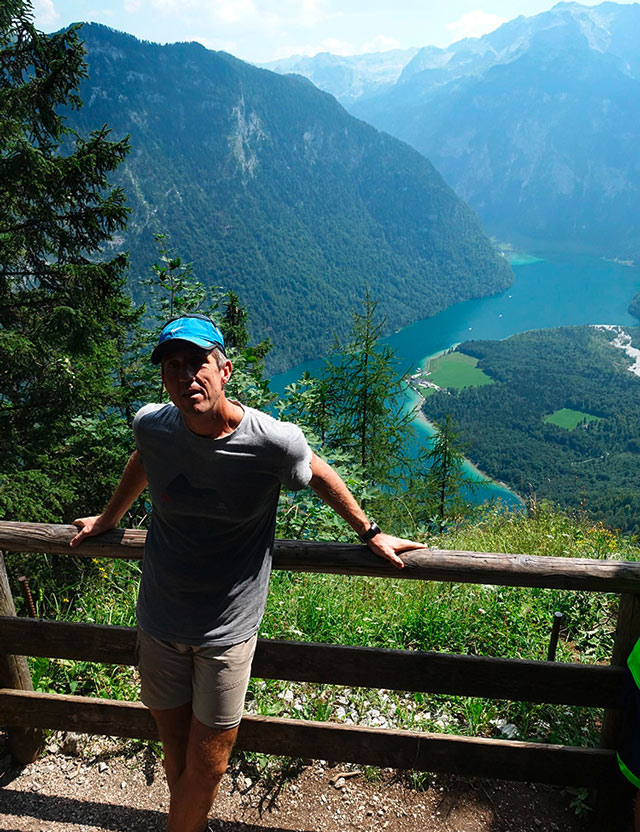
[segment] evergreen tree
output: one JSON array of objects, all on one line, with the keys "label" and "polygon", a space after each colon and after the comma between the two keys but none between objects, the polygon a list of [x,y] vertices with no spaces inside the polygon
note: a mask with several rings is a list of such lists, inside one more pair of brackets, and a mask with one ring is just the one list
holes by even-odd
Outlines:
[{"label": "evergreen tree", "polygon": [[[316,379],[306,372],[298,382],[288,386],[278,408],[281,418],[296,422],[302,428],[314,449],[338,470],[350,489],[386,530],[409,534],[417,527],[412,515],[415,500],[407,492],[407,485],[412,479],[414,462],[411,458],[412,413],[406,409],[403,376],[399,373],[394,351],[378,341],[385,322],[377,316],[377,306],[367,292],[362,313],[354,313],[351,337],[344,345],[336,344],[337,353],[327,359],[322,376]],[[322,502],[307,490],[291,496],[282,503],[277,533],[289,537],[308,536],[316,539],[355,538],[345,523],[335,518]]]},{"label": "evergreen tree", "polygon": [[345,345],[337,345],[338,351],[328,359],[324,375],[326,395],[325,405],[331,414],[332,422],[327,444],[352,453],[358,462],[368,485],[384,487],[396,486],[406,475],[410,460],[408,444],[413,432],[411,425],[412,414],[405,406],[403,375],[398,372],[394,351],[379,340],[385,326],[385,320],[377,315],[377,303],[372,300],[367,291],[362,312],[354,312],[351,338]]},{"label": "evergreen tree", "polygon": [[469,487],[473,484],[464,474],[462,468],[467,448],[462,441],[460,432],[456,427],[453,419],[448,413],[442,423],[434,423],[435,431],[433,446],[426,456],[429,467],[426,477],[427,485],[428,501],[433,507],[433,514],[438,532],[442,532],[448,518],[459,513],[463,505],[460,496],[460,489],[463,484]]},{"label": "evergreen tree", "polygon": [[106,125],[83,138],[68,128],[59,113],[62,107],[80,108],[81,102],[75,90],[86,75],[83,49],[75,28],[49,37],[35,29],[26,0],[2,0],[0,12],[0,512],[15,519],[61,519],[81,487],[85,495],[91,490],[76,459],[69,459],[69,434],[83,435],[81,443],[91,442],[92,430],[85,431],[82,421],[121,404],[112,380],[118,364],[118,341],[133,317],[124,288],[127,259],[123,253],[105,259],[101,252],[114,233],[125,228],[127,213],[122,190],[109,188],[108,178],[128,152],[128,140],[110,141]]},{"label": "evergreen tree", "polygon": [[246,308],[232,289],[225,294],[223,301],[223,313],[220,319],[220,324],[225,340],[226,353],[233,363],[233,373],[227,385],[227,394],[244,404],[261,409],[273,402],[274,396],[264,375],[265,367],[265,359],[273,346],[268,338],[256,344],[250,344],[248,329],[249,314]]},{"label": "evergreen tree", "polygon": [[328,383],[326,378],[313,376],[306,370],[297,381],[286,386],[284,396],[275,404],[281,420],[294,422],[302,429],[309,442],[318,450],[324,448],[333,423],[328,402]]}]

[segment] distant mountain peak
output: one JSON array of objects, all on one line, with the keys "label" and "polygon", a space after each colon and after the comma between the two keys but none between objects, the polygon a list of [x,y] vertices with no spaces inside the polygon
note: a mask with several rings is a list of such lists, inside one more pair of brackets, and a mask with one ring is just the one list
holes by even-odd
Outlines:
[{"label": "distant mountain peak", "polygon": [[283,74],[292,73],[303,75],[313,82],[318,88],[334,95],[342,104],[346,106],[393,84],[398,78],[404,67],[418,51],[417,47],[405,49],[397,49],[380,52],[341,56],[326,52],[319,53],[312,57],[297,55],[289,58],[262,64],[264,68]]}]

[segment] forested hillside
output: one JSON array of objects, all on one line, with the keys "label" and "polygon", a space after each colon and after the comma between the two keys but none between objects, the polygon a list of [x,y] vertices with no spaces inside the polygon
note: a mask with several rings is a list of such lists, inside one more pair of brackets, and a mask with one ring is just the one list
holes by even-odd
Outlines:
[{"label": "forested hillside", "polygon": [[114,244],[131,250],[131,288],[140,297],[140,280],[155,258],[154,232],[168,232],[171,246],[194,265],[196,275],[206,283],[236,290],[250,310],[254,336],[273,338],[272,371],[327,351],[335,332],[343,336],[367,286],[382,306],[390,328],[400,327],[466,298],[492,293],[508,285],[512,277],[507,263],[495,253],[473,213],[458,199],[427,160],[411,148],[349,116],[335,100],[300,77],[282,77],[193,43],[158,46],[92,23],[80,30],[88,52],[89,77],[80,87],[84,108],[69,114],[69,123],[81,132],[106,121],[116,137],[130,134],[132,150],[116,179],[123,186],[132,212],[128,229]]},{"label": "forested hillside", "polygon": [[[635,531],[640,507],[640,378],[628,370],[634,360],[611,343],[618,332],[591,327],[570,327],[521,333],[503,341],[471,341],[461,344],[456,350],[478,359],[478,367],[495,382],[488,385],[433,393],[426,398],[423,409],[428,418],[440,420],[451,413],[471,444],[470,457],[479,467],[526,496],[530,491],[569,507],[580,507],[614,527]],[[637,339],[639,330],[628,330]]]}]

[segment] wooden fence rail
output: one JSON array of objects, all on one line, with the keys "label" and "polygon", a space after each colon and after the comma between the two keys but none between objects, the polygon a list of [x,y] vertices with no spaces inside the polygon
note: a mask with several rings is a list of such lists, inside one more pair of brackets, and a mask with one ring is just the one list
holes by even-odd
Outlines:
[{"label": "wooden fence rail", "polygon": [[[334,543],[276,541],[274,560],[275,569],[384,577],[622,593],[612,666],[597,666],[268,640],[259,640],[252,675],[264,678],[606,708],[601,749],[587,749],[545,744],[435,734],[251,716],[244,717],[238,741],[241,748],[275,754],[307,757],[311,748],[316,757],[374,765],[568,785],[611,786],[618,778],[614,749],[619,728],[620,692],[625,659],[640,633],[640,563],[437,550],[418,550],[405,555],[405,569],[399,571],[372,555],[366,547]],[[0,724],[22,732],[49,728],[155,739],[155,727],[146,709],[139,704],[75,696],[34,693],[14,675],[8,682],[0,661]],[[123,627],[17,618],[13,609],[2,608],[0,595],[0,658],[25,655],[135,665],[135,630]],[[67,543],[77,530],[72,526],[0,522],[0,550],[91,557],[141,558],[146,533],[138,530],[116,530],[88,540],[72,551]],[[609,828],[600,816],[598,829]]]},{"label": "wooden fence rail", "polygon": [[[475,697],[610,708],[618,707],[623,668],[423,652],[259,639],[252,668],[253,677],[293,681],[423,692]],[[135,648],[136,637],[134,628],[28,619],[0,616],[0,632],[13,651],[19,654],[127,665],[136,665]]]},{"label": "wooden fence rail", "polygon": [[[363,545],[320,542],[277,540],[275,547],[273,567],[281,570],[437,581],[621,593],[640,593],[640,565],[636,563],[587,559],[532,556],[519,554],[486,553],[432,549],[412,551],[404,556],[405,568],[397,571]],[[68,542],[78,531],[74,526],[6,522],[0,522],[0,551],[59,554],[68,556],[103,557],[126,559],[142,559],[145,531],[116,529],[94,538],[87,538],[78,548],[70,549]]]},{"label": "wooden fence rail", "polygon": [[[388,767],[564,785],[602,786],[613,782],[616,776],[615,757],[611,751],[512,741],[466,737],[247,715],[242,720],[237,744],[240,749],[278,755],[307,758],[311,755],[316,758]],[[156,729],[148,710],[139,703],[113,701],[79,696],[42,694],[0,689],[0,721],[6,724],[157,740]]]}]

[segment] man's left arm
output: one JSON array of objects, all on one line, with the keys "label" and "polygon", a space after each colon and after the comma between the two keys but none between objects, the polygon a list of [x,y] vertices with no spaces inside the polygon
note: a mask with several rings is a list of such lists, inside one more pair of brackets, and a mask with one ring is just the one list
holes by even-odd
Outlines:
[{"label": "man's left arm", "polygon": [[[366,534],[371,526],[371,522],[336,471],[327,463],[314,453],[311,462],[312,477],[309,484],[322,500],[350,525],[358,535]],[[407,551],[420,548],[426,548],[423,544],[392,536],[379,531],[367,543],[370,549],[379,556],[388,560],[396,567],[401,568],[405,565],[399,555]]]}]

